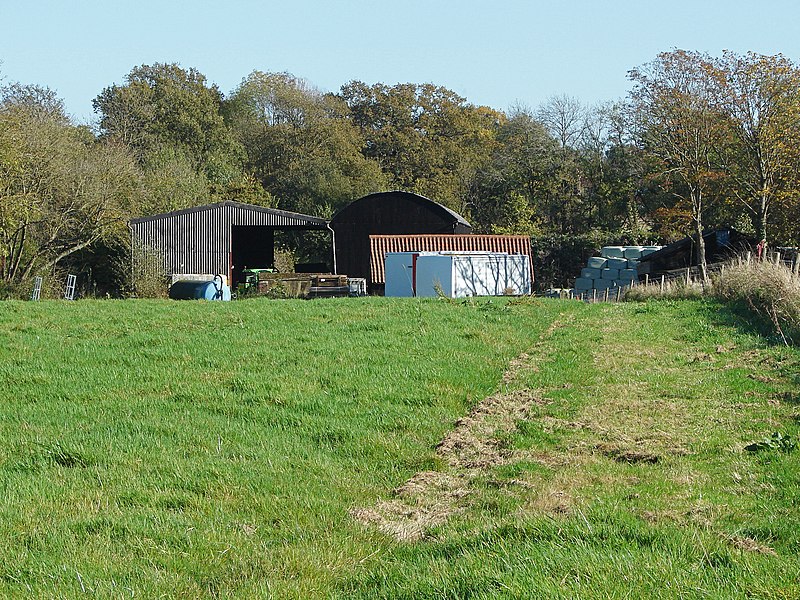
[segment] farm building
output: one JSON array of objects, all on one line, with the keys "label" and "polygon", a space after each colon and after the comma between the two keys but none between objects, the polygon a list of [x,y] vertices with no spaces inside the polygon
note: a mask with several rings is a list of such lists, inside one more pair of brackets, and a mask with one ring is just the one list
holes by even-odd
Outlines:
[{"label": "farm building", "polygon": [[442,234],[466,234],[471,232],[471,225],[460,215],[442,205],[420,195],[401,191],[392,191],[371,194],[354,201],[335,214],[330,223],[335,233],[334,241],[338,271],[352,277],[365,278],[372,285],[383,281],[373,282],[371,276],[371,255],[370,236],[379,235]]},{"label": "farm building", "polygon": [[387,253],[410,252],[472,252],[505,253],[511,255],[527,255],[529,259],[528,264],[531,271],[529,281],[533,282],[531,246],[529,236],[516,235],[490,235],[457,234],[453,235],[370,235],[370,267],[369,280],[374,289],[385,286],[385,257]]},{"label": "farm building", "polygon": [[[639,276],[647,274],[654,276],[698,266],[696,236],[689,236],[672,244],[665,246],[660,250],[641,258],[639,264]],[[723,261],[755,248],[755,241],[732,228],[721,228],[704,233],[703,238],[706,249],[706,263],[711,264]]]},{"label": "farm building", "polygon": [[275,232],[279,230],[328,230],[328,222],[321,218],[231,201],[226,201],[152,216],[134,219],[129,222],[131,232],[134,263],[143,259],[148,253],[158,261],[163,261],[164,274],[223,274],[235,285],[243,269],[269,267],[274,264],[274,246]]}]

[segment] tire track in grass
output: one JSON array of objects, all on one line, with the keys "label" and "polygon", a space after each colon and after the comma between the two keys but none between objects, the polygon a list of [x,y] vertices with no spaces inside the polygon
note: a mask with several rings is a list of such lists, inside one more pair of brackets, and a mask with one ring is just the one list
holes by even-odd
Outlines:
[{"label": "tire track in grass", "polygon": [[[500,391],[482,400],[465,416],[456,421],[455,426],[437,446],[437,454],[446,463],[446,471],[421,471],[394,490],[392,499],[379,501],[374,507],[352,509],[351,515],[364,525],[374,527],[400,541],[414,541],[422,539],[430,528],[444,523],[451,516],[468,508],[474,482],[492,469],[506,463],[510,458],[509,452],[504,448],[500,437],[516,430],[518,422],[527,417],[532,407],[545,403],[543,391],[525,388],[511,391]],[[574,314],[561,313],[541,336],[532,349],[512,360],[502,378],[501,387],[505,389],[516,381],[523,370],[533,370],[554,351],[549,341],[555,331],[569,325],[574,318]]]}]

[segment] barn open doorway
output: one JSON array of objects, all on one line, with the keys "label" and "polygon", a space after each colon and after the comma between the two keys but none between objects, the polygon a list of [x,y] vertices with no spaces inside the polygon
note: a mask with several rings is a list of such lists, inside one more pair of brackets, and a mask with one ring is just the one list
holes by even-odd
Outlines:
[{"label": "barn open doorway", "polygon": [[233,225],[231,232],[231,251],[232,283],[234,287],[243,280],[241,273],[246,269],[255,269],[272,268],[274,264],[274,245],[275,241],[274,228],[267,226]]}]

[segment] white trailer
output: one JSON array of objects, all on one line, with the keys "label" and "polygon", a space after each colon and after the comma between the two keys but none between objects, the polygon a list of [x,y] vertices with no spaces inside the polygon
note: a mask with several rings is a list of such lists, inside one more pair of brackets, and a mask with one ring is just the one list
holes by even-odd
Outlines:
[{"label": "white trailer", "polygon": [[531,277],[529,257],[525,255],[510,255],[505,253],[469,252],[439,252],[435,253],[387,253],[386,258],[386,279],[385,296],[416,297],[433,297],[441,294],[447,297],[458,298],[473,296],[492,296],[529,294],[531,290]]}]

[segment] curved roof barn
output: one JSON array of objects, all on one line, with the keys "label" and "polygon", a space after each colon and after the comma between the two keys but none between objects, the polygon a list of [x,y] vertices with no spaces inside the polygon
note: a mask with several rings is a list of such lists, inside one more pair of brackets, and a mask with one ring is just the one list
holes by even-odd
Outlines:
[{"label": "curved roof barn", "polygon": [[370,194],[352,202],[334,215],[330,224],[335,233],[335,246],[338,272],[354,277],[365,278],[372,283],[370,276],[370,235],[471,234],[472,227],[463,216],[440,204],[420,195],[403,191],[390,191]]}]

